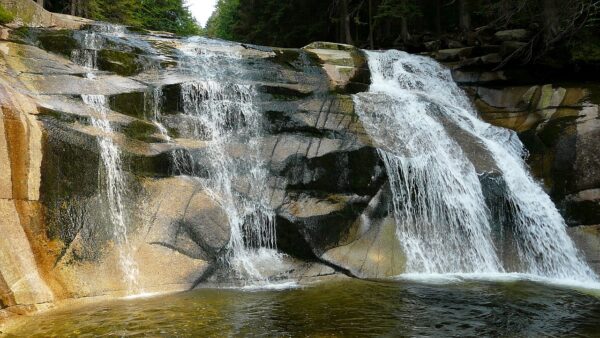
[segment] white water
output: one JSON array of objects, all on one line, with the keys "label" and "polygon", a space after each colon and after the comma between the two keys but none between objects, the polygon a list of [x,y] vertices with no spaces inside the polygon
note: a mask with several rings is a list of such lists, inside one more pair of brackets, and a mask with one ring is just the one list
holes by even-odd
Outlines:
[{"label": "white water", "polygon": [[120,36],[124,34],[125,28],[122,26],[104,23],[102,24],[96,24],[83,33],[83,39],[79,42],[83,48],[73,50],[72,53],[71,58],[75,63],[85,67],[90,71],[86,73],[86,78],[94,79],[95,75],[93,71],[98,69],[98,51],[102,49],[104,40],[100,33],[105,34],[110,34],[116,36]]},{"label": "white water", "polygon": [[116,144],[112,141],[111,136],[113,132],[107,117],[107,108],[106,97],[101,95],[82,95],[83,101],[90,106],[98,113],[98,117],[91,117],[91,124],[98,129],[103,134],[98,137],[98,141],[102,163],[102,173],[104,177],[103,188],[106,194],[106,199],[109,209],[110,219],[112,226],[113,239],[118,252],[120,267],[123,274],[123,278],[129,294],[139,293],[138,277],[139,273],[137,265],[133,257],[133,253],[134,249],[129,241],[128,230],[125,214],[123,200],[125,192],[125,182],[122,167],[120,152]]},{"label": "white water", "polygon": [[[205,152],[208,174],[208,179],[202,181],[213,198],[226,211],[231,231],[228,247],[227,263],[240,279],[249,284],[260,284],[268,283],[267,278],[281,269],[283,265],[282,256],[276,250],[276,238],[274,213],[269,205],[267,189],[267,173],[266,162],[260,155],[261,115],[257,110],[253,100],[256,95],[255,88],[249,84],[237,83],[240,77],[236,76],[236,83],[230,82],[219,76],[227,72],[238,74],[244,72],[237,55],[227,54],[218,54],[197,48],[193,41],[184,52],[189,59],[187,66],[201,77],[207,79],[186,83],[182,87],[183,109],[186,115],[192,119],[194,139],[207,141]],[[177,154],[178,158],[183,159],[186,154]]]},{"label": "white water", "polygon": [[398,237],[404,248],[408,261],[407,272],[428,274],[445,273],[501,273],[509,269],[499,257],[492,239],[490,224],[492,215],[485,204],[481,186],[475,168],[448,129],[470,135],[489,151],[506,185],[505,197],[516,243],[519,262],[519,272],[545,277],[589,282],[598,279],[582,259],[567,234],[565,223],[551,200],[529,173],[522,158],[524,154],[523,146],[514,132],[492,126],[479,120],[467,97],[453,81],[450,72],[431,59],[395,51],[382,53],[367,52],[373,81],[369,92],[354,96],[357,111],[368,132],[379,147],[379,152],[386,167],[392,190]]},{"label": "white water", "polygon": [[[82,100],[96,111],[97,117],[91,116],[91,124],[102,132],[98,139],[99,145],[104,179],[102,187],[106,195],[106,202],[108,206],[112,228],[112,237],[118,252],[119,265],[123,275],[123,280],[129,295],[143,292],[138,282],[139,270],[133,257],[134,249],[129,240],[129,236],[123,201],[126,189],[121,160],[120,150],[111,138],[113,131],[107,118],[108,108],[106,96],[100,95],[82,95]],[[87,77],[91,79],[95,78],[93,71],[97,69],[97,62],[98,50],[102,48],[102,38],[98,33],[109,33],[116,35],[124,33],[124,27],[106,24],[93,27],[84,33],[82,44],[82,49],[74,50],[72,56],[74,62],[88,69]]]},{"label": "white water", "polygon": [[162,116],[161,109],[162,111],[162,96],[163,94],[162,87],[158,86],[153,88],[151,92],[146,92],[144,97],[145,107],[145,112],[149,112],[150,116],[146,116],[156,127],[165,140],[169,141],[171,140],[168,134],[167,130],[161,122]]}]

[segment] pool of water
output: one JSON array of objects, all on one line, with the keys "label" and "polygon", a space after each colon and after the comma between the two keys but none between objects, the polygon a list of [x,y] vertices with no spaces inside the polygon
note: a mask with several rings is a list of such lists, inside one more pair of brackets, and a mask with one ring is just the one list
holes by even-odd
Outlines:
[{"label": "pool of water", "polygon": [[48,337],[123,336],[214,337],[233,336],[298,337],[417,336],[578,336],[600,336],[600,297],[597,291],[581,290],[522,280],[496,281],[427,282],[410,280],[387,282],[375,282],[352,280],[341,280],[320,283],[306,287],[276,290],[201,289],[182,293],[145,298],[107,301],[56,310],[27,318],[12,329],[9,336]]}]

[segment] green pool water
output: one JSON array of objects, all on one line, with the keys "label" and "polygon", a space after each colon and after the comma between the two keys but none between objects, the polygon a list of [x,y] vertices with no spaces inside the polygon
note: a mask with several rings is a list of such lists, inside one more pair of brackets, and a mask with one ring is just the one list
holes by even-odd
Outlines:
[{"label": "green pool water", "polygon": [[600,336],[600,299],[597,293],[520,280],[505,282],[465,281],[454,283],[427,283],[411,281],[375,282],[344,280],[320,283],[299,288],[277,290],[201,289],[177,294],[152,297],[102,302],[57,310],[26,318],[7,335],[11,337],[137,337],[322,337],[399,336],[457,336],[461,337],[486,336],[536,337],[541,336]]}]

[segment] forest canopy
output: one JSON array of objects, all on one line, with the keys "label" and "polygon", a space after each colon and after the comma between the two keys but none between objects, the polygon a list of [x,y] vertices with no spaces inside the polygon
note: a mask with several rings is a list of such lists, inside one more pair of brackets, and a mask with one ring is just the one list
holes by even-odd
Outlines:
[{"label": "forest canopy", "polygon": [[313,41],[324,40],[351,44],[364,48],[397,48],[415,52],[422,51],[424,42],[438,40],[453,40],[466,45],[476,45],[480,37],[487,32],[515,28],[525,29],[532,34],[528,43],[516,57],[526,62],[534,60],[559,46],[580,44],[576,35],[600,36],[598,28],[600,7],[600,0],[287,0],[219,0],[215,12],[208,22],[205,32],[210,36],[250,43],[288,47],[300,47]]},{"label": "forest canopy", "polygon": [[181,35],[194,35],[201,34],[201,29],[184,4],[183,0],[37,0],[38,3],[43,3],[44,7],[49,10],[55,12],[68,14],[135,27],[147,29],[172,32]]}]

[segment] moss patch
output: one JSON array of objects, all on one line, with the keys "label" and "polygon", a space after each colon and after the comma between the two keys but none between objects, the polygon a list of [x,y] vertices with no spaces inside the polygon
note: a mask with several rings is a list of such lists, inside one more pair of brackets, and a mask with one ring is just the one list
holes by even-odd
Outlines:
[{"label": "moss patch", "polygon": [[138,73],[143,69],[137,59],[137,55],[131,53],[107,49],[103,49],[98,52],[98,65],[99,69],[116,73],[123,76],[130,76]]},{"label": "moss patch", "polygon": [[143,121],[139,120],[135,120],[126,126],[123,131],[128,137],[146,142],[151,142],[155,140],[151,135],[158,133],[157,127],[150,123]]},{"label": "moss patch", "polygon": [[14,19],[15,18],[13,14],[0,5],[0,24],[4,24],[12,22]]}]

